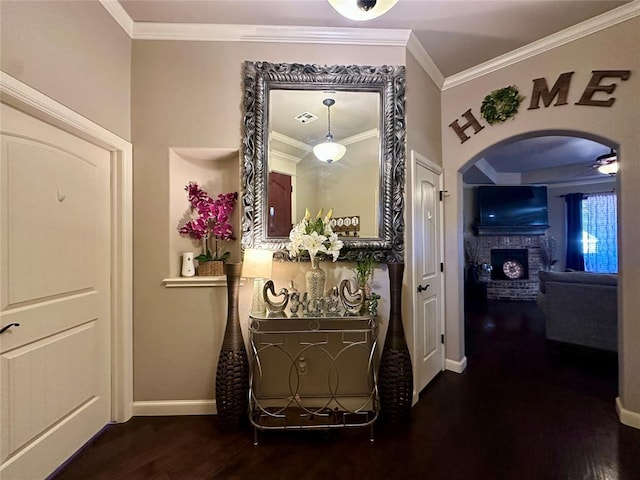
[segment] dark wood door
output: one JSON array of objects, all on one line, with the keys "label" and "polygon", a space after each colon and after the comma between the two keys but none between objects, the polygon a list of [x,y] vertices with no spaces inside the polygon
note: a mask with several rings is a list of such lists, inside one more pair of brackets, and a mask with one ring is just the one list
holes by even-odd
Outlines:
[{"label": "dark wood door", "polygon": [[267,233],[268,237],[288,237],[292,228],[291,215],[291,201],[292,189],[291,176],[275,172],[269,173],[268,190],[268,231]]}]

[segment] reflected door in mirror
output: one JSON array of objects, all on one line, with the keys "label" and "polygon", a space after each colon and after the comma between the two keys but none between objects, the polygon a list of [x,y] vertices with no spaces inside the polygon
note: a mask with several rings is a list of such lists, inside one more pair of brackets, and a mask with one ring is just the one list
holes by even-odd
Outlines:
[{"label": "reflected door in mirror", "polygon": [[268,183],[268,237],[289,237],[292,226],[292,214],[291,210],[292,200],[292,187],[291,176],[275,172],[270,172]]}]

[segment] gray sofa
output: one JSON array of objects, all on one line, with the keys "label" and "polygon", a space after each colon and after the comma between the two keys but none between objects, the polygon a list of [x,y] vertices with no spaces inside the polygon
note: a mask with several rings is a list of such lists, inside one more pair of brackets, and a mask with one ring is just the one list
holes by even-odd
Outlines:
[{"label": "gray sofa", "polygon": [[553,272],[539,271],[539,290],[537,301],[546,318],[546,339],[611,351],[617,351],[617,275],[573,271],[567,272]]}]

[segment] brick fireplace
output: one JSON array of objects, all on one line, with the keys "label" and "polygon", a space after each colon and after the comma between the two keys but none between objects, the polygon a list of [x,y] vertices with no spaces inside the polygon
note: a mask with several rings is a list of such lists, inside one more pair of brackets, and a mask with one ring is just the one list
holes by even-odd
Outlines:
[{"label": "brick fireplace", "polygon": [[[487,298],[492,299],[525,301],[532,301],[536,299],[538,288],[538,273],[541,268],[540,235],[521,236],[509,235],[482,235],[473,238],[477,242],[478,252],[478,263],[492,265],[493,269],[491,276],[481,276],[480,280],[487,282]],[[502,265],[505,259],[514,259],[521,265],[524,270],[523,274],[515,279],[511,279],[502,272]]]}]

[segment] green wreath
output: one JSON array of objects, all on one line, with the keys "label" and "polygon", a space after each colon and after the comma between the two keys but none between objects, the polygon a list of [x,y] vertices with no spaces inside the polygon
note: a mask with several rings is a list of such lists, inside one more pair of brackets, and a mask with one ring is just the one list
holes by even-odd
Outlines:
[{"label": "green wreath", "polygon": [[509,86],[492,92],[484,98],[480,109],[482,117],[491,125],[499,122],[503,122],[512,117],[518,112],[518,108],[521,102],[525,97],[520,95],[516,86]]}]

